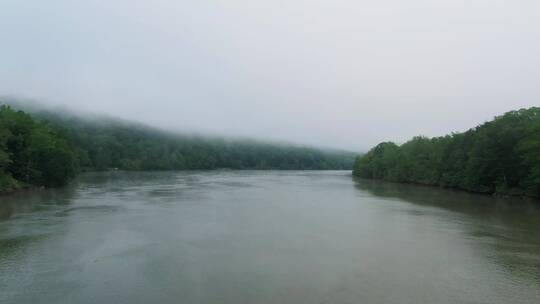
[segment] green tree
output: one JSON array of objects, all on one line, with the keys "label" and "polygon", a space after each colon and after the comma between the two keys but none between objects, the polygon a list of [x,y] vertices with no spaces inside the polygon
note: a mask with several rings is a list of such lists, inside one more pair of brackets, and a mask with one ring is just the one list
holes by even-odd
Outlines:
[{"label": "green tree", "polygon": [[540,107],[509,112],[464,133],[435,138],[416,137],[400,146],[389,143],[381,143],[364,155],[356,159],[354,174],[361,177],[401,182],[405,182],[456,188],[475,192],[533,196],[540,197]]}]

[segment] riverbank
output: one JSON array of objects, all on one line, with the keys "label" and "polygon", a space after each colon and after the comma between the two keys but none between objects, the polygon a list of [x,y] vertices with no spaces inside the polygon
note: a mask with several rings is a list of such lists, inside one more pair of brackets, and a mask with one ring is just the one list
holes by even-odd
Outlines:
[{"label": "riverbank", "polygon": [[416,187],[432,189],[444,190],[459,193],[463,193],[482,196],[483,197],[489,197],[507,199],[519,199],[527,202],[536,203],[540,203],[540,197],[528,196],[520,194],[487,193],[485,192],[469,191],[469,190],[452,187],[447,187],[435,185],[421,183],[415,182],[404,182],[392,181],[381,179],[372,179],[356,176],[353,172],[352,176],[355,181],[360,182],[364,181],[386,183],[396,185],[412,186]]},{"label": "riverbank", "polygon": [[17,191],[22,189],[23,187],[22,183],[16,180],[10,176],[5,174],[2,174],[2,172],[0,172],[0,195],[6,195]]},{"label": "riverbank", "polygon": [[402,144],[387,142],[380,143],[355,161],[354,174],[358,177],[404,183],[410,183],[458,189],[470,192],[509,196],[540,198],[540,127],[540,108],[532,108],[509,112],[463,133],[455,133],[445,136],[430,138],[418,136]]}]

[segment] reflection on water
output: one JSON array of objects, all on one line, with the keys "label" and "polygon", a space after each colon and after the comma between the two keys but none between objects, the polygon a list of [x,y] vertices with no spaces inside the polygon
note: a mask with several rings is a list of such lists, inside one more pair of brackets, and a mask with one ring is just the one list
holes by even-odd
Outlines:
[{"label": "reflection on water", "polygon": [[72,198],[76,194],[74,186],[51,190],[35,189],[15,193],[8,195],[0,196],[0,266],[11,255],[15,255],[23,251],[27,245],[38,241],[46,237],[48,233],[52,232],[54,224],[60,224],[60,220],[57,215],[68,207]]},{"label": "reflection on water", "polygon": [[[423,186],[410,185],[358,179],[355,185],[359,190],[368,192],[378,197],[402,200],[419,206],[439,208],[458,214],[457,219],[466,230],[467,237],[475,242],[478,246],[487,248],[481,248],[480,252],[485,253],[486,258],[493,259],[508,271],[515,275],[525,276],[529,279],[540,283],[540,202],[515,198],[502,198]],[[444,217],[449,217],[445,211]]]},{"label": "reflection on water", "polygon": [[43,189],[35,189],[18,192],[13,194],[0,196],[0,221],[6,220],[18,215],[19,214],[25,214],[35,212],[51,210],[61,206],[67,205],[75,194],[75,186],[71,186],[58,189],[47,190]]},{"label": "reflection on water", "polygon": [[430,188],[351,179],[350,172],[260,171],[188,172],[106,172],[84,174],[70,187],[52,190],[38,190],[0,198],[0,303],[319,303],[540,303],[540,206],[535,203]]}]

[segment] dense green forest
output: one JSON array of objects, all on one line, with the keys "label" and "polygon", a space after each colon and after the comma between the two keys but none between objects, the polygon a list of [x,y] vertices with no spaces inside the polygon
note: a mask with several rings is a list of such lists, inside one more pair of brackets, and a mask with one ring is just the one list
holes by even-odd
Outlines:
[{"label": "dense green forest", "polygon": [[133,170],[165,170],[230,169],[278,169],[282,170],[339,169],[352,169],[355,154],[339,151],[329,151],[307,147],[273,143],[267,143],[251,140],[233,140],[221,138],[175,134],[152,128],[139,124],[108,118],[85,117],[72,114],[47,111],[32,111],[32,115],[3,105],[0,109],[0,192],[9,190],[25,185],[55,186],[64,184],[80,170],[106,170],[110,169]]},{"label": "dense green forest", "polygon": [[483,193],[540,197],[540,108],[535,107],[507,113],[466,132],[433,138],[417,137],[401,145],[390,142],[381,143],[364,155],[357,158],[354,168],[354,175],[364,178],[379,179],[396,182],[425,184]]},{"label": "dense green forest", "polygon": [[78,167],[76,154],[70,142],[65,133],[45,122],[37,121],[27,114],[20,111],[15,111],[6,106],[0,106],[0,192],[11,191],[25,185],[58,186],[65,184],[70,178],[74,177]]}]

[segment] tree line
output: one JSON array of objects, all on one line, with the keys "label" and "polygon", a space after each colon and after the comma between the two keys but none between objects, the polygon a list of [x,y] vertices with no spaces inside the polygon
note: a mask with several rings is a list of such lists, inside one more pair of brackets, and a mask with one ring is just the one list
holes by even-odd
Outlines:
[{"label": "tree line", "polygon": [[371,149],[368,153],[358,157],[355,162],[353,174],[358,177],[406,183],[413,183],[459,189],[474,192],[494,194],[540,197],[540,108],[535,107],[509,112],[464,133],[456,133],[442,137],[428,138],[419,136],[401,145],[390,142],[384,142]]},{"label": "tree line", "polygon": [[64,132],[44,122],[34,120],[31,116],[21,111],[15,111],[7,106],[0,106],[0,192],[14,190],[24,185],[58,186],[63,185],[74,176],[77,170],[77,157],[72,145]]},{"label": "tree line", "polygon": [[147,127],[139,124],[106,118],[86,118],[74,115],[43,111],[28,114],[5,105],[0,108],[0,192],[11,190],[24,185],[57,186],[65,184],[80,171],[117,169],[124,170],[184,170],[237,169],[320,170],[331,169],[352,169],[355,155],[349,152],[329,151],[314,148],[248,140],[236,140],[176,134]]}]

